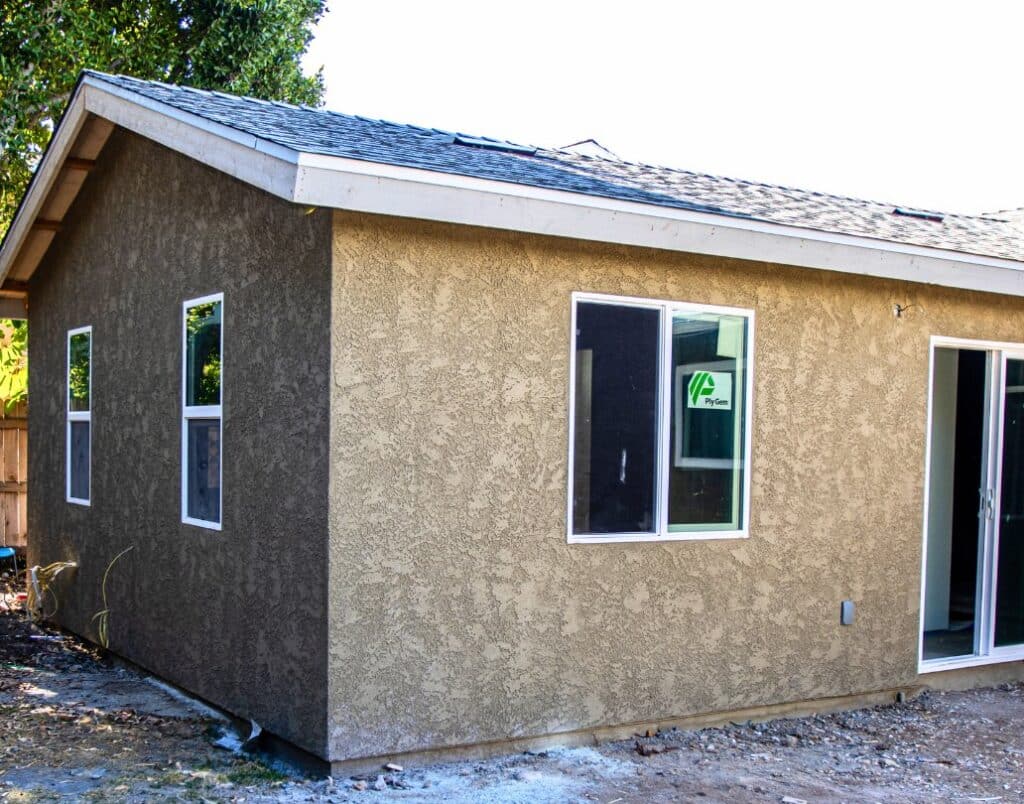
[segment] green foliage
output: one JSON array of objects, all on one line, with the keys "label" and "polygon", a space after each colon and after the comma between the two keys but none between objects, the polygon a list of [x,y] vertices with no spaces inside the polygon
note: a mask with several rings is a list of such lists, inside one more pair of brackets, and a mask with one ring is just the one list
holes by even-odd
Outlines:
[{"label": "green foliage", "polygon": [[8,411],[27,398],[28,376],[27,333],[27,322],[23,320],[0,319],[0,400]]},{"label": "green foliage", "polygon": [[79,333],[71,337],[69,348],[69,374],[68,381],[71,410],[77,410],[86,411],[90,409],[90,380],[91,336],[87,333]]},{"label": "green foliage", "polygon": [[[312,37],[312,27],[325,10],[327,0],[0,0],[0,237],[6,231],[82,69],[97,70],[299,104],[320,105],[323,93],[323,74],[303,75],[300,61]],[[20,321],[15,337],[0,341],[0,399],[10,406],[27,397],[27,327]],[[10,327],[10,322],[0,321],[0,331]]]},{"label": "green foliage", "polygon": [[288,777],[282,773],[261,763],[254,761],[242,761],[226,774],[227,780],[236,785],[243,786],[252,786],[264,783],[269,783],[285,781]]},{"label": "green foliage", "polygon": [[6,0],[0,4],[0,234],[7,229],[24,189],[82,69],[88,68],[274,100],[319,105],[323,91],[322,75],[304,76],[299,62],[312,36],[312,26],[325,10],[326,0]]},{"label": "green foliage", "polygon": [[188,350],[187,357],[186,376],[188,387],[188,404],[199,405],[213,405],[220,404],[221,359],[220,352],[221,324],[221,302],[212,302],[189,307],[186,314],[186,323]]}]

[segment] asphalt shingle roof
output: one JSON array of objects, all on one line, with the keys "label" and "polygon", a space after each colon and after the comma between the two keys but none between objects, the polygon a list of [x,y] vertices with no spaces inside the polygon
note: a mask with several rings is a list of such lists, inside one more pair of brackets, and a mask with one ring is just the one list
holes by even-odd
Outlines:
[{"label": "asphalt shingle roof", "polygon": [[[503,150],[455,143],[462,134],[325,111],[89,71],[92,78],[297,151],[363,160],[648,204],[701,211],[847,235],[1024,261],[1024,227],[1010,213],[976,216],[938,213],[939,221],[895,213],[896,205],[586,155],[550,148]],[[503,141],[477,138],[500,146]]]}]

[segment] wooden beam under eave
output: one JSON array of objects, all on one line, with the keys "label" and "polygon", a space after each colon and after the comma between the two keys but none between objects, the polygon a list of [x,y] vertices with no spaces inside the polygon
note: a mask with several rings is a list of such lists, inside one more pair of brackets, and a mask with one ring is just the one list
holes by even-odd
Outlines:
[{"label": "wooden beam under eave", "polygon": [[47,220],[58,221],[62,220],[89,175],[89,171],[79,170],[62,170],[57,181],[40,212],[42,218]]},{"label": "wooden beam under eave", "polygon": [[[70,155],[64,159],[56,180],[40,210],[39,216],[43,221],[60,222],[70,208],[90,173],[96,166],[99,153],[113,129],[113,124],[100,118],[92,117],[87,120],[73,147]],[[40,229],[46,229],[45,225],[34,227]]]},{"label": "wooden beam under eave", "polygon": [[28,282],[14,280],[5,280],[0,287],[0,318],[21,319],[28,319]]},{"label": "wooden beam under eave", "polygon": [[27,280],[32,274],[46,252],[56,234],[53,230],[31,229],[8,274],[10,279],[22,281]]},{"label": "wooden beam under eave", "polygon": [[75,157],[67,157],[62,166],[64,169],[71,170],[88,172],[94,169],[96,165],[96,160],[92,159],[87,159]]},{"label": "wooden beam under eave", "polygon": [[94,115],[90,115],[84,124],[72,150],[69,159],[80,159],[95,162],[107,140],[114,129],[114,123]]},{"label": "wooden beam under eave", "polygon": [[16,294],[23,296],[27,295],[29,287],[27,282],[11,279],[6,279],[0,286],[0,293],[9,296]]},{"label": "wooden beam under eave", "polygon": [[[6,297],[0,296],[0,318],[19,319],[24,320],[28,320],[28,308],[27,297]],[[3,429],[1,424],[0,429]]]},{"label": "wooden beam under eave", "polygon": [[49,219],[38,219],[32,223],[32,228],[36,230],[54,232],[59,232],[62,227],[61,221]]}]

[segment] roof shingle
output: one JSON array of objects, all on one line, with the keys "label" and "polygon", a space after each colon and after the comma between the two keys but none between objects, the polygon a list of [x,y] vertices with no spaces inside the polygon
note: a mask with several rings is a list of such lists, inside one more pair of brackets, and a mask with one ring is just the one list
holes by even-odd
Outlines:
[{"label": "roof shingle", "polygon": [[566,150],[542,148],[503,150],[455,143],[455,138],[481,139],[500,144],[499,140],[242,97],[89,71],[88,75],[105,83],[299,152],[328,155],[615,199],[745,218],[809,229],[1020,261],[1024,261],[1024,231],[1008,213],[979,216],[944,214],[939,221],[898,214],[891,204],[581,154]]}]

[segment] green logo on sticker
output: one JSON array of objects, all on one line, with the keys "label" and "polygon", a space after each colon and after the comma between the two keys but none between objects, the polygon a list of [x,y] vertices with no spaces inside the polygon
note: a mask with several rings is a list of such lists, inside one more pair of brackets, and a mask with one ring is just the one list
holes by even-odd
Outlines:
[{"label": "green logo on sticker", "polygon": [[715,388],[715,382],[710,372],[704,371],[696,371],[692,377],[688,385],[688,393],[690,397],[692,406],[696,406],[701,397],[713,395]]}]

